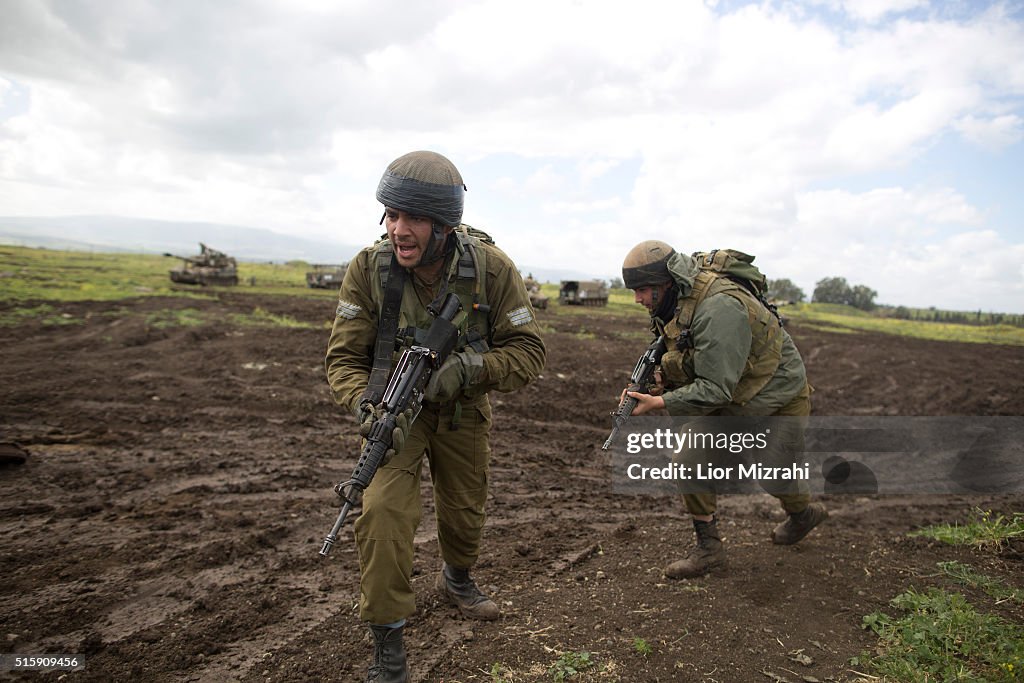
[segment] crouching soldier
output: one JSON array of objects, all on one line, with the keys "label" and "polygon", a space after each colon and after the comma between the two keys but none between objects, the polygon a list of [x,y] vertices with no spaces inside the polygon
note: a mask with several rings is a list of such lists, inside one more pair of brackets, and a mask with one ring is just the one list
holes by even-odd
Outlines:
[{"label": "crouching soldier", "polygon": [[[744,286],[744,282],[763,285],[763,277],[744,253],[724,251],[690,256],[676,252],[669,244],[655,240],[638,243],[625,257],[622,270],[624,285],[635,292],[635,301],[647,307],[654,333],[665,336],[667,350],[661,360],[659,386],[650,393],[624,392],[638,401],[633,416],[664,408],[670,416],[808,416],[811,410],[810,389],[801,355],[773,310],[757,294],[757,287]],[[700,576],[726,563],[716,512],[717,493],[711,485],[703,491],[684,494],[685,505],[692,517],[697,543],[685,558],[672,563],[665,570],[666,577],[678,579]],[[780,501],[789,517],[772,531],[774,544],[794,545],[829,516],[823,503],[810,503],[806,481],[782,487],[764,487]],[[802,446],[803,430],[801,425],[785,445],[798,451]]]}]

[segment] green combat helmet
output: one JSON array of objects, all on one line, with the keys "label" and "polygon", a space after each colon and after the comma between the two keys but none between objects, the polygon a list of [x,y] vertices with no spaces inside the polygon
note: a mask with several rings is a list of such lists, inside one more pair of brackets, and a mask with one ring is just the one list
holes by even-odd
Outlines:
[{"label": "green combat helmet", "polygon": [[668,269],[668,261],[675,254],[675,250],[665,242],[654,240],[647,240],[636,245],[628,253],[624,260],[622,268],[623,282],[628,289],[635,289],[646,286],[654,286],[673,281]]},{"label": "green combat helmet", "polygon": [[432,235],[419,265],[425,265],[443,257],[443,250],[440,245],[445,227],[457,227],[461,224],[466,188],[461,175],[453,163],[441,154],[429,151],[416,151],[404,155],[391,163],[384,173],[377,188],[376,197],[385,207],[431,218],[433,222]]}]

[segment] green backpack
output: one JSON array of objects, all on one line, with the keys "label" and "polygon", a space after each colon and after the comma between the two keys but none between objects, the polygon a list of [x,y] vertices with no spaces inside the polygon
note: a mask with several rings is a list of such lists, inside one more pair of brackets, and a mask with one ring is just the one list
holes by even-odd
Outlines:
[{"label": "green backpack", "polygon": [[766,276],[753,264],[754,256],[732,249],[716,249],[709,252],[695,252],[691,255],[696,261],[701,270],[716,274],[740,285],[765,306],[782,324],[782,320],[776,306],[768,302],[765,296],[768,288]]},{"label": "green backpack", "polygon": [[690,330],[697,307],[709,296],[721,293],[737,298],[746,308],[753,334],[752,343],[743,376],[733,390],[732,401],[742,406],[766,386],[776,371],[780,362],[783,339],[781,318],[774,305],[768,303],[764,296],[767,286],[766,278],[753,263],[753,256],[732,249],[719,249],[708,252],[697,252],[692,255],[700,269],[694,278],[692,291],[682,301],[676,316],[665,328],[676,327],[672,335],[676,336],[675,349],[684,355],[671,360],[668,353],[662,358],[663,368],[670,363],[677,367],[677,373],[694,379],[685,362],[685,356],[693,351],[694,341]]}]

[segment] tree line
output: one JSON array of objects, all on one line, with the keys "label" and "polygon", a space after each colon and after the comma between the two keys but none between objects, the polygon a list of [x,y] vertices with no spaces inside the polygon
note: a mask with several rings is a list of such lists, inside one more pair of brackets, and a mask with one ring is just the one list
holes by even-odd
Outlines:
[{"label": "tree line", "polygon": [[[899,319],[977,325],[1003,324],[1024,327],[1024,315],[1012,314],[954,311],[939,310],[934,307],[925,309],[875,304],[876,291],[865,285],[851,285],[843,277],[828,277],[817,282],[811,298],[812,303],[842,304],[883,317]],[[789,279],[768,280],[767,298],[778,303],[802,303],[806,297],[804,291]]]},{"label": "tree line", "polygon": [[[847,305],[865,311],[871,311],[876,308],[875,299],[877,292],[866,285],[850,285],[844,277],[830,277],[817,281],[811,300],[812,303],[826,303]],[[805,295],[802,289],[790,280],[784,279],[768,280],[768,298],[780,302],[798,303],[805,301]]]},{"label": "tree line", "polygon": [[[932,307],[924,309],[880,304],[876,303],[877,292],[868,286],[860,284],[850,285],[844,277],[828,277],[817,281],[810,302],[815,303],[843,304],[884,318],[975,325],[996,325],[1001,324],[1024,327],[1024,314],[988,313],[978,310],[973,312],[942,310]],[[766,295],[768,300],[778,304],[803,303],[806,299],[805,291],[788,278],[768,279]],[[608,281],[611,289],[624,289],[622,280],[616,277]]]}]

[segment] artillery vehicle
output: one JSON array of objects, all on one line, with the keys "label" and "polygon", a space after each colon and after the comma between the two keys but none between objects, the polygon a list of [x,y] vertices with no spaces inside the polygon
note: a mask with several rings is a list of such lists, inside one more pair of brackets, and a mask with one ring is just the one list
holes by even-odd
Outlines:
[{"label": "artillery vehicle", "polygon": [[183,264],[169,272],[172,282],[183,284],[187,284],[233,286],[238,284],[237,269],[237,264],[235,259],[200,242],[201,253],[196,256],[188,257],[165,253],[164,256],[181,259]]},{"label": "artillery vehicle", "polygon": [[580,281],[564,280],[560,282],[559,303],[563,305],[602,306],[608,305],[608,290],[605,282],[600,280]]},{"label": "artillery vehicle", "polygon": [[347,264],[336,265],[334,264],[311,264],[313,270],[305,273],[306,284],[310,288],[335,288],[340,286],[345,274],[347,268]]}]

